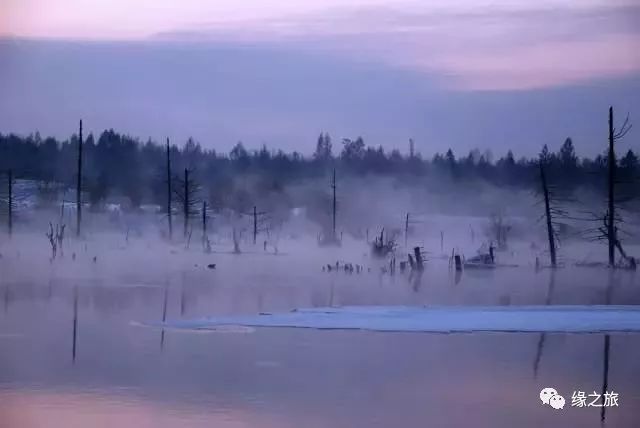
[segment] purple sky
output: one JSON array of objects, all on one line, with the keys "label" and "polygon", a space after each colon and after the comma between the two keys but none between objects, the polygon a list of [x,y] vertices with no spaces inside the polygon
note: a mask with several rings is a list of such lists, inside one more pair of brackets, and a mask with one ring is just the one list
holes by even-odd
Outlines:
[{"label": "purple sky", "polygon": [[[165,134],[179,141],[192,135],[206,145],[225,150],[240,139],[253,148],[264,142],[271,146],[309,152],[319,131],[329,131],[335,139],[363,135],[369,143],[405,149],[410,136],[425,155],[451,147],[460,154],[474,147],[490,148],[499,154],[509,147],[522,154],[534,154],[543,143],[557,146],[569,135],[585,155],[600,151],[606,132],[606,109],[611,103],[623,114],[640,115],[640,0],[454,0],[412,1],[343,0],[286,1],[234,0],[0,0],[0,33],[5,39],[0,45],[0,131],[25,133],[38,129],[44,134],[67,136],[80,115],[95,132],[109,126],[140,136],[161,139]],[[632,133],[627,144],[634,147],[639,139]]]}]

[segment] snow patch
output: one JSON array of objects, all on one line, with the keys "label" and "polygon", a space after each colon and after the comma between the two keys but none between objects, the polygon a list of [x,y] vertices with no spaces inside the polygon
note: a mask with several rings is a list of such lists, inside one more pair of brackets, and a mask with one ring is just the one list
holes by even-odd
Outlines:
[{"label": "snow patch", "polygon": [[199,320],[167,322],[147,325],[167,328],[196,330],[228,328],[232,330],[245,327],[298,328],[325,329],[362,330],[389,332],[434,332],[443,333],[466,332],[548,332],[571,333],[632,332],[640,332],[640,308],[632,306],[575,305],[577,306],[509,306],[475,307],[466,306],[450,307],[357,306],[298,309],[287,313],[268,313],[246,316],[229,316],[211,317]]}]

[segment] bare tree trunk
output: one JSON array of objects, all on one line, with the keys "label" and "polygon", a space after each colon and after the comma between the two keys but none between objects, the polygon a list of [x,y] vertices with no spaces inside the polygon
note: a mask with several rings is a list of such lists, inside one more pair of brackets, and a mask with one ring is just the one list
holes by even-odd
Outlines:
[{"label": "bare tree trunk", "polygon": [[424,267],[423,264],[423,260],[421,252],[420,247],[415,247],[414,249],[414,253],[416,266],[419,271],[422,271]]},{"label": "bare tree trunk", "polygon": [[206,241],[207,231],[207,214],[206,216],[207,205],[206,201],[203,201],[202,214],[202,235],[203,245]]},{"label": "bare tree trunk", "polygon": [[616,163],[614,147],[614,136],[613,113],[612,107],[609,107],[609,138],[608,161],[608,219],[607,228],[609,264],[612,268],[615,264],[615,244],[616,240],[615,219],[615,185]]},{"label": "bare tree trunk", "polygon": [[184,234],[185,238],[188,234],[189,220],[190,211],[189,190],[189,172],[187,168],[185,168],[184,173],[184,202],[183,206],[184,224]]},{"label": "bare tree trunk", "polygon": [[407,213],[405,219],[405,248],[407,247],[408,237],[409,218],[409,213]]},{"label": "bare tree trunk", "polygon": [[254,246],[256,244],[257,236],[257,208],[255,205],[253,208],[253,242]]},{"label": "bare tree trunk", "polygon": [[167,212],[169,232],[169,240],[173,239],[172,238],[172,191],[171,172],[170,149],[170,145],[169,140],[167,137],[166,150],[166,156],[167,190]]},{"label": "bare tree trunk", "polygon": [[83,125],[82,120],[80,120],[79,127],[78,149],[77,168],[77,193],[76,197],[77,209],[77,220],[76,235],[79,237],[81,233],[82,211],[82,200],[81,196],[82,188],[82,161],[83,129]]},{"label": "bare tree trunk", "polygon": [[551,262],[551,266],[555,268],[557,264],[555,239],[551,215],[549,191],[542,161],[541,160],[539,164],[540,172],[540,176],[544,198],[545,208],[545,212],[550,256]]},{"label": "bare tree trunk", "polygon": [[12,236],[13,228],[13,208],[14,204],[13,199],[13,171],[9,168],[8,175],[8,232],[10,237]]},{"label": "bare tree trunk", "polygon": [[334,167],[332,181],[332,185],[331,185],[333,193],[332,214],[332,230],[333,236],[332,238],[333,240],[337,239],[336,230],[336,210],[337,206],[336,195],[336,172]]}]

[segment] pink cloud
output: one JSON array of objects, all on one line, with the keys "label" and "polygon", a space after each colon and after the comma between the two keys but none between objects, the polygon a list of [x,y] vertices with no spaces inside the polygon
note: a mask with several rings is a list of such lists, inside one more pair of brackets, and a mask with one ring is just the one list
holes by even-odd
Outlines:
[{"label": "pink cloud", "polygon": [[201,0],[138,0],[134,3],[122,0],[6,0],[0,23],[13,34],[46,37],[67,37],[121,39],[144,39],[155,33],[154,40],[184,40],[286,47],[340,57],[346,61],[358,60],[382,63],[386,66],[442,76],[450,88],[465,90],[527,89],[581,83],[602,78],[615,78],[640,72],[640,7],[635,0],[587,0],[571,2],[556,0],[521,2],[510,0],[435,0],[428,3],[411,0],[334,0],[299,2],[276,0],[267,7],[257,0],[241,2],[226,0],[212,2]]},{"label": "pink cloud", "polygon": [[635,23],[640,20],[640,7],[621,6],[609,7],[600,6],[589,8],[570,7],[558,8],[531,8],[523,10],[508,8],[445,10],[435,11],[427,8],[393,9],[389,8],[337,9],[322,13],[294,17],[236,22],[218,22],[204,25],[197,31],[166,33],[160,36],[166,39],[179,38],[249,44],[293,47],[356,60],[380,62],[387,66],[440,75],[444,78],[450,88],[464,90],[496,90],[529,89],[582,83],[596,79],[621,77],[640,72],[640,29]]}]

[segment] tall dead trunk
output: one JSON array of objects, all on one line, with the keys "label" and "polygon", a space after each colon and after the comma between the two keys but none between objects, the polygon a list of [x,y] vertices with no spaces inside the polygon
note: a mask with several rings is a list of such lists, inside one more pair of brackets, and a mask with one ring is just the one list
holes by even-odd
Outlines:
[{"label": "tall dead trunk", "polygon": [[336,192],[336,172],[335,167],[333,170],[332,183],[331,185],[333,194],[332,205],[332,235],[333,233],[332,239],[335,240],[337,239],[336,230],[336,213],[337,209]]},{"label": "tall dead trunk", "polygon": [[206,201],[203,201],[202,212],[202,229],[203,237],[202,235],[203,242],[205,242],[207,234],[207,205]]},{"label": "tall dead trunk", "polygon": [[82,190],[82,157],[83,135],[83,125],[82,120],[80,120],[79,127],[78,149],[77,158],[77,186],[76,190],[77,216],[76,235],[79,237],[81,233],[82,211],[82,200],[81,196]]},{"label": "tall dead trunk", "polygon": [[409,213],[407,213],[405,219],[405,235],[404,240],[405,248],[407,247],[408,237],[409,219]]},{"label": "tall dead trunk", "polygon": [[257,212],[257,208],[255,205],[253,208],[253,242],[254,246],[256,244],[258,228],[257,225],[257,220],[258,216]]},{"label": "tall dead trunk", "polygon": [[171,169],[170,150],[170,145],[169,140],[167,137],[166,148],[166,163],[167,185],[167,213],[169,232],[169,240],[173,239],[172,238],[172,189]]},{"label": "tall dead trunk", "polygon": [[185,168],[184,173],[184,197],[183,204],[184,226],[184,236],[187,237],[188,233],[190,212],[189,189],[189,172],[187,168]]},{"label": "tall dead trunk", "polygon": [[12,236],[13,228],[13,208],[14,204],[13,197],[13,171],[10,169],[8,172],[8,233],[10,238]]},{"label": "tall dead trunk", "polygon": [[609,138],[608,161],[608,214],[607,231],[609,264],[612,268],[615,264],[615,244],[617,239],[616,235],[615,220],[615,189],[616,163],[614,145],[614,138],[613,111],[612,106],[609,109]]},{"label": "tall dead trunk", "polygon": [[557,264],[556,253],[556,249],[555,238],[552,221],[551,212],[549,191],[546,179],[544,168],[542,161],[541,160],[539,164],[540,172],[540,178],[543,192],[545,207],[545,212],[547,231],[549,246],[549,250],[551,262],[551,266],[555,268]]}]

